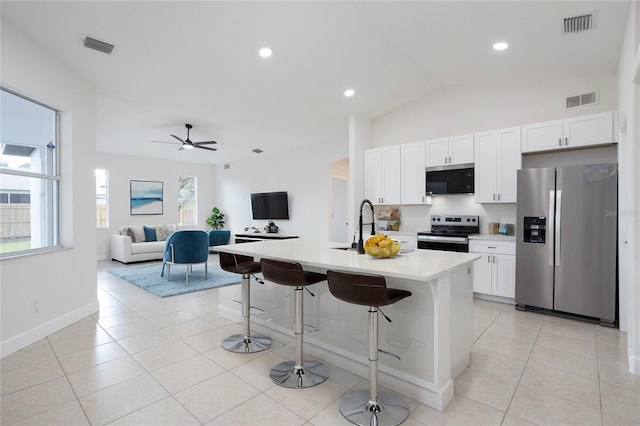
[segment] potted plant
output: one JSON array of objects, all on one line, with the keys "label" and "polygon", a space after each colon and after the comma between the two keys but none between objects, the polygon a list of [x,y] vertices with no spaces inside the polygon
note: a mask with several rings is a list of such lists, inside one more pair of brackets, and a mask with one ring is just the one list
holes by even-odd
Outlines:
[{"label": "potted plant", "polygon": [[225,223],[224,220],[224,214],[220,211],[218,207],[213,207],[210,215],[206,221],[207,225],[211,227],[212,229],[217,230],[222,229]]},{"label": "potted plant", "polygon": [[216,207],[213,207],[210,216],[206,220],[207,225],[213,229],[209,233],[209,247],[220,245],[224,245],[228,243],[230,238],[230,231],[222,229],[225,223],[224,219],[225,215]]}]

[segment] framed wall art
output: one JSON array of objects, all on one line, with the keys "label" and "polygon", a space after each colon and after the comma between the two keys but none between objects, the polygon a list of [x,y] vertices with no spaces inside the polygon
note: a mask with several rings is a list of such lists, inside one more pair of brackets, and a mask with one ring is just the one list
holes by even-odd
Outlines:
[{"label": "framed wall art", "polygon": [[163,181],[153,181],[131,180],[130,183],[130,215],[163,215]]}]

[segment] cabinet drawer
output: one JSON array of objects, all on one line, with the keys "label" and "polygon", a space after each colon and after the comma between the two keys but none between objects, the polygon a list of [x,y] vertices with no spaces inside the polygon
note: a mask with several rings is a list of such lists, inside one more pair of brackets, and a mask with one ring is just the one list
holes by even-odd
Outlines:
[{"label": "cabinet drawer", "polygon": [[469,252],[482,253],[491,253],[498,254],[515,255],[515,242],[510,242],[490,240],[491,241],[477,240],[471,240],[469,243]]}]

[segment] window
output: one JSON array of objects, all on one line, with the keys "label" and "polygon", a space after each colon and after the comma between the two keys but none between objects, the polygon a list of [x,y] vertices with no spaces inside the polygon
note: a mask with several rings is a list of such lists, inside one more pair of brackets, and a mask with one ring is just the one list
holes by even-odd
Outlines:
[{"label": "window", "polygon": [[59,242],[59,181],[57,152],[58,140],[58,111],[0,88],[0,132],[2,136],[0,147],[0,256],[58,246]]},{"label": "window", "polygon": [[107,196],[108,192],[107,189],[107,171],[103,169],[95,169],[96,187],[96,223],[97,227],[102,228],[108,227],[108,211]]},{"label": "window", "polygon": [[189,224],[197,224],[197,196],[196,177],[179,176],[178,187],[178,220],[180,225]]}]

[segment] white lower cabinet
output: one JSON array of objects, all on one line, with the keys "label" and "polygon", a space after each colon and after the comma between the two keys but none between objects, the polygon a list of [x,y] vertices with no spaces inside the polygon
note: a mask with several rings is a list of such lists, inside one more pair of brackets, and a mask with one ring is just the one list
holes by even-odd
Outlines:
[{"label": "white lower cabinet", "polygon": [[481,240],[483,239],[475,239],[470,241],[469,252],[481,254],[481,258],[475,261],[474,265],[473,282],[473,288],[475,293],[477,293],[513,299],[515,296],[515,241],[497,241],[493,239]]}]

